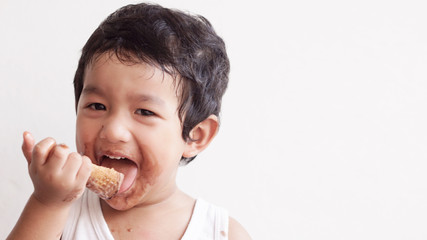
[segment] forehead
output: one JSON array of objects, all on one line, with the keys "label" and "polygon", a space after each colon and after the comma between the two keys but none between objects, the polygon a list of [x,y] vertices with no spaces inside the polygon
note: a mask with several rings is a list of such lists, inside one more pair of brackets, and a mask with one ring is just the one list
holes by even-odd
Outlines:
[{"label": "forehead", "polygon": [[178,98],[179,80],[172,76],[155,65],[139,61],[124,61],[120,59],[114,54],[105,53],[94,58],[86,67],[84,77],[82,94],[105,92],[118,92],[131,94],[133,92],[142,92],[161,95],[169,92],[176,97]]},{"label": "forehead", "polygon": [[124,50],[120,51],[108,50],[109,51],[94,54],[86,63],[83,71],[84,75],[82,79],[84,83],[85,73],[90,69],[94,67],[99,66],[102,62],[111,61],[122,64],[127,66],[140,65],[147,65],[151,67],[161,71],[163,75],[167,75],[174,80],[174,84],[181,85],[183,81],[181,76],[177,70],[173,66],[165,64],[161,64],[155,60],[149,58],[142,53],[141,55]]}]

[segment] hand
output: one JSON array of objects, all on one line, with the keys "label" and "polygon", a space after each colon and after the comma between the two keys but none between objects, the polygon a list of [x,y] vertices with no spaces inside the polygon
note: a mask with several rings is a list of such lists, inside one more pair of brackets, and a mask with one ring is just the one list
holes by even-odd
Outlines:
[{"label": "hand", "polygon": [[33,196],[44,205],[57,207],[66,206],[70,206],[72,201],[80,197],[83,193],[91,171],[91,163],[90,159],[70,150],[67,146],[56,144],[55,140],[51,138],[47,138],[36,144],[33,137],[29,132],[25,132],[22,148],[23,153],[29,165],[29,173],[34,186],[34,191]]}]

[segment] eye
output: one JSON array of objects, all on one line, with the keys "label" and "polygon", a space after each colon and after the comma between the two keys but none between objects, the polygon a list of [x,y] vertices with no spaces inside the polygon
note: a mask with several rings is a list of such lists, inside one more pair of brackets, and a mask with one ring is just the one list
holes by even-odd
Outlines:
[{"label": "eye", "polygon": [[155,115],[154,112],[144,109],[138,109],[134,112],[137,114],[143,116],[151,116]]},{"label": "eye", "polygon": [[88,105],[87,108],[89,108],[93,110],[100,111],[105,111],[106,109],[105,105],[98,103],[92,103]]}]

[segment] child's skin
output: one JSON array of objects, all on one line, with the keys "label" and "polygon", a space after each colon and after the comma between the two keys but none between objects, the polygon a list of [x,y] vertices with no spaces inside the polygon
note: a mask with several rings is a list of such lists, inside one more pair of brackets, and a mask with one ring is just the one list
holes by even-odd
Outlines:
[{"label": "child's skin", "polygon": [[77,153],[73,153],[66,147],[56,144],[54,139],[50,138],[45,139],[36,144],[31,134],[25,131],[22,149],[29,165],[29,173],[33,182],[34,190],[15,227],[7,239],[59,239],[68,215],[72,202],[82,195],[87,181],[90,175],[91,168],[90,159]]},{"label": "child's skin", "polygon": [[[172,77],[153,66],[145,63],[135,64],[125,64],[119,61],[114,54],[105,53],[88,66],[85,74],[83,90],[77,108],[76,142],[78,154],[61,145],[57,145],[52,138],[45,139],[36,144],[30,133],[24,133],[23,152],[29,164],[29,172],[34,185],[34,191],[9,239],[59,239],[72,203],[82,195],[91,170],[90,162],[116,168],[125,174],[124,189],[114,198],[101,202],[104,217],[115,239],[181,239],[190,220],[195,200],[176,187],[176,175],[181,157],[193,157],[206,148],[215,136],[218,129],[218,118],[213,114],[190,131],[190,137],[197,141],[185,141],[182,137],[182,126],[177,112],[179,99],[177,85]],[[250,239],[245,230],[234,219],[230,218],[229,239]],[[131,160],[112,160],[107,157],[125,157]]]}]

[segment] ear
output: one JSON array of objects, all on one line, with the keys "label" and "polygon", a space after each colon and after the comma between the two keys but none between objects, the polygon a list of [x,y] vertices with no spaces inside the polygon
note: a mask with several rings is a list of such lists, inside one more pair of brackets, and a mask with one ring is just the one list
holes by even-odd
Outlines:
[{"label": "ear", "polygon": [[210,116],[195,126],[190,132],[190,140],[186,144],[185,150],[182,157],[190,158],[195,156],[205,149],[215,137],[217,133],[219,125],[218,117],[214,115],[210,115]]}]

